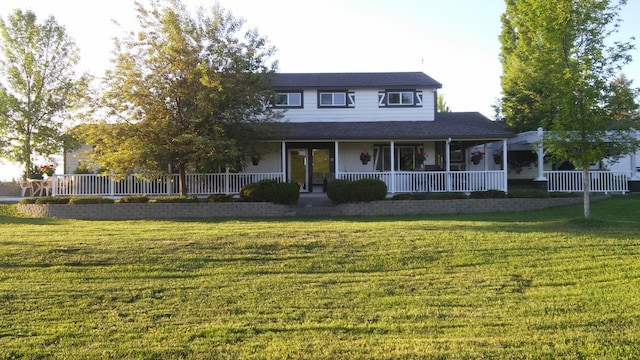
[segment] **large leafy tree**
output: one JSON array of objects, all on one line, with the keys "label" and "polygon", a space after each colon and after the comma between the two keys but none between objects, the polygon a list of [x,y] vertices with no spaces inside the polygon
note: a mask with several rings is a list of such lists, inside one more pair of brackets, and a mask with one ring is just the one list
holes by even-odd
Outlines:
[{"label": "large leafy tree", "polygon": [[218,6],[209,9],[199,8],[193,17],[179,0],[161,1],[154,0],[148,9],[136,1],[140,31],[116,41],[115,68],[106,72],[104,94],[97,102],[98,112],[116,120],[117,124],[107,122],[79,128],[74,133],[85,142],[94,144],[93,160],[117,174],[122,175],[134,172],[149,176],[166,173],[169,168],[177,170],[180,176],[180,194],[187,194],[185,175],[189,169],[204,171],[211,170],[219,166],[241,166],[255,148],[254,143],[262,133],[259,126],[273,119],[278,115],[265,106],[273,96],[270,81],[276,67],[276,62],[268,64],[275,49],[253,29],[239,35],[245,23]]},{"label": "large leafy tree", "polygon": [[630,118],[620,122],[620,114],[628,114],[637,108],[629,83],[616,79],[623,65],[631,60],[628,52],[634,47],[628,42],[613,42],[607,41],[619,25],[618,12],[627,1],[593,0],[507,0],[507,7],[502,19],[503,25],[501,37],[502,46],[501,59],[503,67],[502,85],[503,91],[502,112],[507,122],[519,130],[532,130],[540,126],[548,130],[544,140],[545,150],[552,156],[570,161],[583,169],[584,181],[584,214],[586,218],[590,217],[589,198],[589,166],[606,157],[615,157],[637,149],[638,143],[631,131],[624,131],[633,123]]},{"label": "large leafy tree", "polygon": [[0,156],[24,164],[26,176],[32,168],[32,155],[48,156],[59,153],[63,149],[65,121],[69,112],[85,89],[89,79],[86,75],[75,77],[74,68],[78,61],[78,51],[72,39],[67,36],[64,27],[58,25],[53,17],[49,17],[42,23],[38,23],[35,14],[30,11],[15,10],[6,20],[0,18]]}]

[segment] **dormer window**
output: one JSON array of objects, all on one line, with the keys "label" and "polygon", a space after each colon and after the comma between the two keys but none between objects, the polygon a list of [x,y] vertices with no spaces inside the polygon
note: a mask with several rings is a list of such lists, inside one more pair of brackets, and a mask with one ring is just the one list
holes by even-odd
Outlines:
[{"label": "dormer window", "polygon": [[334,108],[355,107],[355,96],[354,92],[342,91],[318,91],[318,108],[330,108],[332,107]]},{"label": "dormer window", "polygon": [[410,90],[389,90],[385,91],[379,91],[379,107],[422,107],[422,91]]},{"label": "dormer window", "polygon": [[273,107],[285,107],[290,108],[294,107],[301,108],[303,107],[302,98],[302,91],[298,92],[278,92],[276,95],[276,102]]}]

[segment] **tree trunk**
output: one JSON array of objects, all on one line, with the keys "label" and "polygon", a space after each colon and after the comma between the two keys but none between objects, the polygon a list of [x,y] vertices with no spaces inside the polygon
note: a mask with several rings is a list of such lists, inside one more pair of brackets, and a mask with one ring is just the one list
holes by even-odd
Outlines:
[{"label": "tree trunk", "polygon": [[583,169],[583,187],[584,191],[583,198],[584,218],[589,220],[590,216],[590,187],[589,174],[589,170],[588,166],[584,166]]},{"label": "tree trunk", "polygon": [[179,169],[179,188],[180,196],[186,196],[187,194],[186,173],[185,166],[180,164]]}]

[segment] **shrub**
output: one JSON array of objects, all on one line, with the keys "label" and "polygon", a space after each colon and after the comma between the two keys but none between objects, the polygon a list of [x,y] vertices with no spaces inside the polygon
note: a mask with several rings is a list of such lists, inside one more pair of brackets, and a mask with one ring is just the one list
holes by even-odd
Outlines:
[{"label": "shrub", "polygon": [[548,192],[543,190],[529,188],[529,189],[524,188],[520,189],[514,189],[508,192],[508,198],[547,198],[550,196]]},{"label": "shrub", "polygon": [[71,201],[69,197],[38,197],[40,198],[35,198],[35,204],[67,204]]},{"label": "shrub", "polygon": [[357,181],[341,180],[335,180],[330,182],[327,187],[327,195],[335,204],[339,204],[351,202],[366,202],[386,199],[387,191],[386,185],[383,181],[376,179],[362,179]]},{"label": "shrub", "polygon": [[470,198],[475,199],[480,199],[499,198],[504,198],[508,195],[503,191],[497,190],[488,190],[486,191],[480,191],[472,192],[469,196]]},{"label": "shrub", "polygon": [[466,199],[469,197],[463,193],[453,192],[419,192],[417,193],[409,193],[397,194],[393,196],[393,200],[441,200],[462,199]]},{"label": "shrub", "polygon": [[359,202],[366,202],[382,200],[386,198],[388,192],[386,184],[382,181],[378,179],[363,179],[355,181],[351,184],[352,194],[352,201]]},{"label": "shrub", "polygon": [[234,195],[232,194],[213,194],[215,195],[210,195],[207,199],[208,202],[233,202],[234,200]]},{"label": "shrub", "polygon": [[150,202],[159,203],[192,203],[199,202],[199,198],[195,196],[182,196],[177,195],[173,196],[159,196],[150,201]]},{"label": "shrub", "polygon": [[18,201],[19,204],[35,204],[37,199],[35,198],[23,198]]},{"label": "shrub", "polygon": [[149,197],[145,195],[137,195],[135,196],[126,196],[121,198],[120,201],[122,203],[145,203],[149,202]]},{"label": "shrub", "polygon": [[240,196],[244,201],[263,202],[271,202],[279,204],[295,204],[298,200],[300,195],[298,185],[294,183],[280,183],[275,180],[270,179],[248,184],[241,188],[240,192]]},{"label": "shrub", "polygon": [[68,203],[71,204],[105,204],[114,203],[114,200],[110,198],[101,197],[93,196],[84,196],[82,197],[72,197],[70,198]]},{"label": "shrub", "polygon": [[563,192],[549,192],[549,196],[553,198],[565,198],[578,197],[582,197],[583,195],[583,193],[579,193]]},{"label": "shrub", "polygon": [[327,197],[333,201],[336,204],[348,203],[350,200],[350,187],[351,181],[341,179],[337,179],[332,181],[327,184]]}]

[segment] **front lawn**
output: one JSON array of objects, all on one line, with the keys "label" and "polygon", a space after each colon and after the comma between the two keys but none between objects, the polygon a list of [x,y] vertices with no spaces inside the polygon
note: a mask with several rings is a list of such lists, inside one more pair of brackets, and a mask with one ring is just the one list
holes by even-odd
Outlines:
[{"label": "front lawn", "polygon": [[0,359],[63,359],[129,358],[152,359],[286,359],[521,358],[617,359],[637,357],[640,339],[640,196],[626,196],[592,203],[593,221],[580,221],[581,205],[526,213],[382,218],[140,221],[88,221],[23,218],[14,211],[14,205],[0,205]]}]

